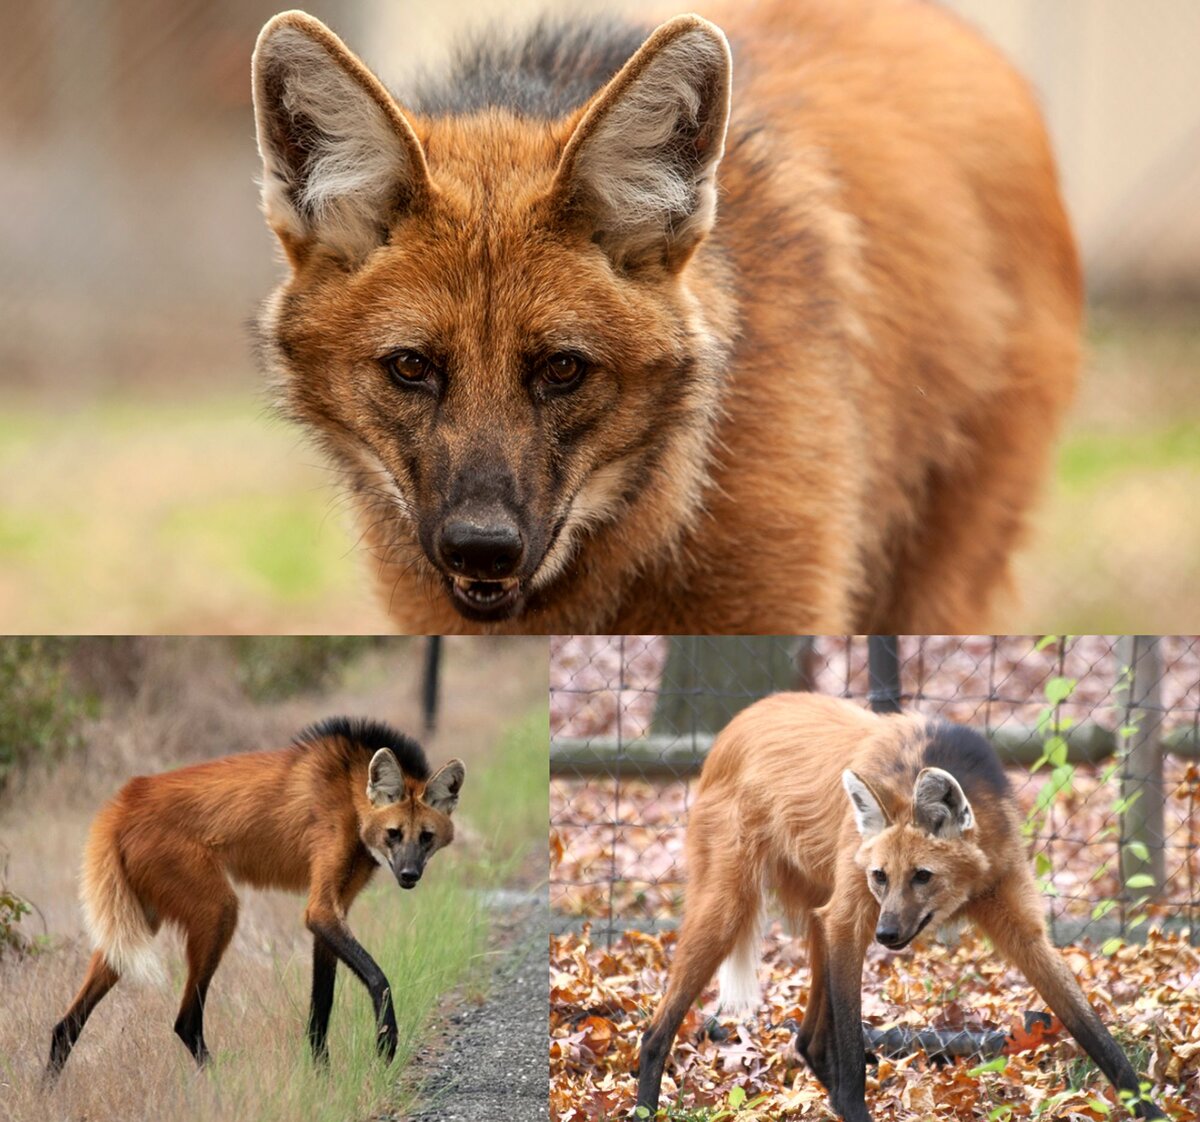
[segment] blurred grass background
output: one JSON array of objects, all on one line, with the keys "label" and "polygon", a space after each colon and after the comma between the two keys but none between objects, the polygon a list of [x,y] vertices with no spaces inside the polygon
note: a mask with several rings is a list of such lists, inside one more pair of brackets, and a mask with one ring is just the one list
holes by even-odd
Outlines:
[{"label": "blurred grass background", "polygon": [[[0,0],[9,45],[0,79],[0,581],[0,628],[12,632],[369,632],[388,629],[349,517],[319,457],[297,432],[271,418],[245,326],[279,274],[276,249],[257,211],[257,159],[249,97],[249,54],[259,26],[279,5],[259,0],[99,0],[85,10]],[[1028,0],[953,0],[1019,61],[1043,96],[1085,256],[1092,295],[1085,380],[1021,572],[1021,598],[1007,630],[1186,630],[1200,628],[1200,313],[1200,211],[1200,80],[1187,47],[1200,32],[1200,7],[1176,0],[1134,8],[1114,0],[1051,7]],[[488,16],[514,19],[541,5],[324,0],[309,5],[400,90],[415,67],[437,64],[458,25]]]}]

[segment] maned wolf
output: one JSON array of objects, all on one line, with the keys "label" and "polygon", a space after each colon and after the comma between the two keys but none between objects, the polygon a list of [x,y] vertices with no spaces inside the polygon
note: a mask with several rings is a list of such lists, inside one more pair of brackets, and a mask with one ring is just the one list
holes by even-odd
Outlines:
[{"label": "maned wolf", "polygon": [[[720,966],[721,999],[726,1008],[748,1009],[758,1005],[757,964],[764,893],[773,887],[786,913],[809,928],[810,991],[795,1047],[828,1090],[832,1107],[848,1122],[870,1122],[865,1102],[865,1059],[861,1015],[861,983],[864,955],[872,937],[893,951],[906,947],[921,931],[960,916],[973,920],[1025,975],[1117,1089],[1139,1094],[1139,1078],[1084,996],[1076,980],[1047,937],[1039,890],[1027,863],[1020,831],[1021,816],[1002,768],[986,739],[964,727],[919,716],[872,714],[847,701],[810,694],[779,694],[744,709],[721,733],[707,758],[686,833],[689,897],[667,989],[641,1045],[637,1105],[656,1110],[665,1062],[684,1015]],[[1166,1117],[1147,1099],[1135,1108],[1144,1119]]]},{"label": "maned wolf", "polygon": [[344,916],[379,864],[392,871],[401,887],[413,889],[431,855],[454,839],[451,817],[465,776],[462,762],[453,759],[432,776],[421,746],[380,722],[332,717],[303,731],[287,749],[235,755],[161,774],[133,779],[98,813],[85,848],[82,893],[85,921],[96,947],[82,988],[53,1032],[46,1077],[53,1079],[65,1063],[92,1010],[123,974],[155,976],[160,971],[150,943],[163,923],[176,925],[185,934],[188,975],[175,1030],[200,1065],[209,1058],[203,1034],[203,1008],[210,983],[234,931],[239,906],[230,881],[308,893],[305,923],[313,934],[312,998],[308,1034],[315,1059],[324,1060],[337,961],[341,960],[369,990],[378,1024],[378,1049],[390,1062],[397,1047],[397,1028],[388,979],[348,929]]},{"label": "maned wolf", "polygon": [[396,100],[328,28],[299,11],[272,18],[258,40],[252,71],[266,214],[291,270],[260,316],[260,349],[286,413],[307,428],[346,480],[387,608],[402,631],[953,632],[989,626],[1077,371],[1081,306],[1080,270],[1040,115],[1027,85],[994,50],[951,14],[919,0],[768,0],[715,13],[731,36],[698,16],[677,16],[653,31],[614,19],[542,23],[523,36],[490,35],[460,53],[446,73]]}]

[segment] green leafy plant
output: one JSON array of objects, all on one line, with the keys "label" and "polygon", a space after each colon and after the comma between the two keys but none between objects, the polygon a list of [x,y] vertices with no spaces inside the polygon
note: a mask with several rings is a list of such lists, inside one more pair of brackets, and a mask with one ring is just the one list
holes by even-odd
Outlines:
[{"label": "green leafy plant", "polygon": [[10,889],[6,884],[7,860],[0,861],[0,959],[7,953],[25,954],[34,948],[34,943],[20,928],[21,921],[34,911],[29,903]]},{"label": "green leafy plant", "polygon": [[25,953],[31,944],[19,926],[23,918],[31,913],[31,909],[25,901],[6,887],[0,885],[0,957],[9,952]]},{"label": "green leafy plant", "polygon": [[56,759],[80,745],[79,725],[90,709],[88,700],[75,686],[69,670],[70,641],[58,638],[34,636],[0,639],[0,792],[15,772],[37,759]]},{"label": "green leafy plant", "polygon": [[305,636],[299,637],[245,636],[232,639],[238,680],[249,697],[257,702],[277,700],[318,689],[331,683],[339,673],[379,641],[373,636]]},{"label": "green leafy plant", "polygon": [[[1073,789],[1076,767],[1068,759],[1069,746],[1065,735],[1074,725],[1074,719],[1061,713],[1061,705],[1070,698],[1078,683],[1076,679],[1056,675],[1048,680],[1044,688],[1046,704],[1037,717],[1036,727],[1043,744],[1042,752],[1029,768],[1032,774],[1047,766],[1051,768],[1050,777],[1040,790],[1023,826],[1026,837],[1034,837],[1044,828],[1054,805],[1058,798]],[[1035,872],[1042,890],[1046,895],[1058,895],[1052,880],[1052,864],[1047,854],[1039,849],[1034,858]],[[1064,637],[1046,636],[1039,643],[1036,649],[1041,650]]]}]

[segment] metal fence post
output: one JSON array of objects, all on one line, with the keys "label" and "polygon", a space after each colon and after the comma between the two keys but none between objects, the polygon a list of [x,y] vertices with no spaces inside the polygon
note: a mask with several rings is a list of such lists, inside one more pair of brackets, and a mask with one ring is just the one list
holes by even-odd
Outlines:
[{"label": "metal fence post", "polygon": [[901,697],[898,640],[896,636],[871,636],[867,638],[868,648],[868,673],[869,681],[868,700],[872,711],[879,713],[897,713],[901,711]]},{"label": "metal fence post", "polygon": [[442,636],[427,636],[425,648],[422,689],[422,704],[424,733],[428,736],[435,731],[438,713],[440,664],[441,658]]},{"label": "metal fence post", "polygon": [[[1117,640],[1116,651],[1125,679],[1124,727],[1117,740],[1122,760],[1120,776],[1122,805],[1120,862],[1122,882],[1127,885],[1132,876],[1149,875],[1155,883],[1143,894],[1155,896],[1161,893],[1165,881],[1164,860],[1164,790],[1161,733],[1163,714],[1161,699],[1162,670],[1158,638],[1149,636],[1122,636]],[[1140,897],[1144,890],[1137,888],[1132,893]]]}]

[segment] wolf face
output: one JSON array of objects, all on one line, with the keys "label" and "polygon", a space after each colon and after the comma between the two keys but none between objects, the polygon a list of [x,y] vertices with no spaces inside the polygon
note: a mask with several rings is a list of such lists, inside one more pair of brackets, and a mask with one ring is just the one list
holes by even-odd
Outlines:
[{"label": "wolf face", "polygon": [[892,823],[866,783],[850,770],[843,772],[843,783],[852,804],[862,843],[854,859],[866,876],[868,886],[880,908],[875,933],[878,943],[893,950],[903,949],[928,927],[936,928],[952,918],[972,896],[989,867],[989,861],[973,840],[975,825],[973,811],[960,785],[950,773],[938,768],[924,768],[917,777],[912,796],[911,821]]},{"label": "wolf face", "polygon": [[457,803],[465,773],[462,763],[455,759],[445,765],[424,784],[405,775],[393,753],[388,748],[380,748],[372,758],[368,771],[367,797],[371,807],[360,818],[360,834],[364,844],[379,864],[391,870],[401,888],[412,889],[420,879],[430,856],[453,841],[454,827],[450,817]]},{"label": "wolf face", "polygon": [[260,326],[263,350],[280,384],[284,409],[313,432],[344,473],[362,508],[367,537],[379,560],[416,574],[468,620],[493,623],[538,610],[587,562],[588,542],[640,505],[656,509],[640,526],[643,556],[667,555],[700,507],[708,442],[713,427],[724,352],[687,288],[687,264],[714,221],[716,168],[722,153],[729,106],[729,53],[723,34],[698,17],[681,17],[662,26],[591,100],[552,121],[533,121],[503,109],[437,118],[404,110],[331,32],[311,17],[289,12],[266,25],[254,56],[254,83],[266,215],[290,262],[292,276],[266,305]]}]

